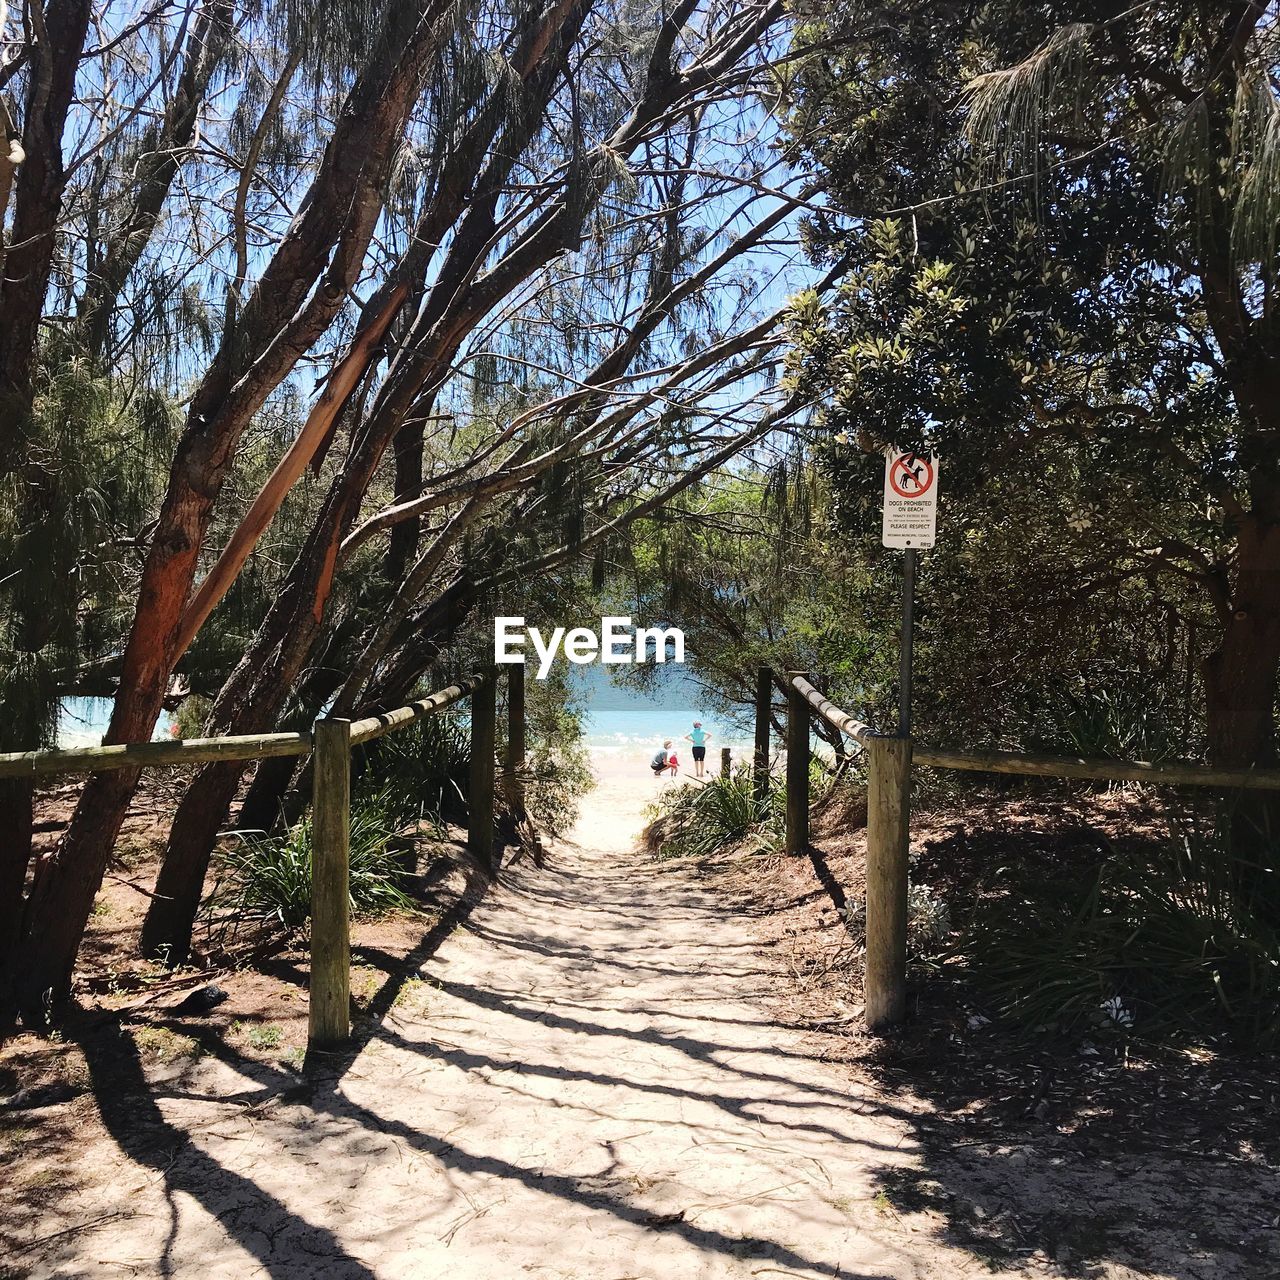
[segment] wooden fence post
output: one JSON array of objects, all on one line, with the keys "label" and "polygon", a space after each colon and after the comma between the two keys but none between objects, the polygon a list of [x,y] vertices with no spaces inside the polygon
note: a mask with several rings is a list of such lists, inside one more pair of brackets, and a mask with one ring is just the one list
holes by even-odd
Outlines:
[{"label": "wooden fence post", "polygon": [[494,807],[496,708],[496,671],[491,669],[472,693],[471,720],[471,756],[468,803],[469,809],[468,848],[481,866],[494,873]]},{"label": "wooden fence post", "polygon": [[877,1030],[900,1021],[906,1013],[906,956],[911,747],[910,737],[876,737],[867,739],[869,762],[866,881],[866,948],[864,986],[865,1022],[869,1030]]},{"label": "wooden fence post", "polygon": [[350,1034],[349,834],[350,830],[350,721],[343,719],[322,719],[314,724],[312,843],[311,954],[308,1047],[321,1047],[346,1042]]},{"label": "wooden fence post", "polygon": [[772,687],[772,673],[768,667],[760,667],[757,671],[755,703],[755,731],[753,765],[753,792],[755,809],[758,817],[764,814],[768,796],[769,753],[771,732]]},{"label": "wooden fence post", "polygon": [[509,664],[507,671],[507,703],[508,717],[506,753],[504,763],[504,791],[508,804],[517,816],[524,808],[524,792],[523,775],[526,753],[526,693],[524,664]]},{"label": "wooden fence post", "polygon": [[790,682],[791,678],[805,673],[789,672],[787,687],[787,720],[785,776],[786,796],[785,850],[789,854],[807,853],[809,845],[809,800],[808,787],[810,744],[810,708],[808,703]]},{"label": "wooden fence post", "polygon": [[726,779],[731,776],[731,748],[724,746],[721,750],[721,777]]}]

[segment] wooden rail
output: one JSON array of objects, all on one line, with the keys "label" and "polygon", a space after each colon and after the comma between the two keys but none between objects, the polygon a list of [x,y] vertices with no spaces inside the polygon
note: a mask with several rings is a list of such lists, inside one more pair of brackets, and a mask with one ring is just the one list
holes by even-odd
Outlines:
[{"label": "wooden rail", "polygon": [[70,750],[0,754],[0,777],[45,777],[70,773],[112,771],[125,768],[172,767],[221,761],[247,760],[306,754],[312,750],[312,734],[303,732],[196,739],[177,742],[157,742],[89,747]]},{"label": "wooden rail", "polygon": [[1214,787],[1228,789],[1280,789],[1280,769],[1228,769],[1182,761],[1162,763],[1120,759],[1091,759],[997,751],[957,751],[918,746],[913,753],[915,763],[935,768],[1061,778],[1144,782],[1163,785]]},{"label": "wooden rail", "polygon": [[351,745],[358,745],[403,727],[415,721],[443,710],[473,693],[482,682],[483,677],[475,676],[432,694],[425,698],[393,711],[364,719],[351,724]]},{"label": "wooden rail", "polygon": [[[864,967],[864,1019],[869,1029],[880,1029],[901,1020],[906,1009],[906,952],[911,765],[1046,777],[1144,782],[1163,785],[1280,790],[1280,769],[1226,769],[1180,761],[1159,764],[1134,760],[1091,759],[999,751],[963,751],[916,746],[908,736],[881,735],[831,702],[802,673],[792,672],[783,681],[787,696],[786,849],[791,854],[808,852],[810,720],[815,715],[861,745],[868,754],[868,783],[866,890],[866,951]],[[767,768],[767,735],[771,673],[762,668],[757,683],[757,769]]]},{"label": "wooden rail", "polygon": [[812,708],[815,714],[848,736],[865,745],[869,738],[876,736],[871,726],[858,720],[836,706],[822,694],[799,673],[791,673],[790,686],[799,697]]},{"label": "wooden rail", "polygon": [[[223,761],[246,761],[313,753],[311,964],[308,1044],[313,1049],[339,1044],[350,1036],[350,907],[349,868],[351,749],[472,697],[468,846],[481,866],[492,874],[494,866],[494,823],[496,671],[491,670],[451,685],[405,707],[354,722],[333,718],[318,719],[313,731],[87,747],[73,750],[0,754],[0,778],[31,778],[135,768],[177,767]],[[514,780],[523,766],[525,733],[522,667],[512,666],[507,772]]]}]

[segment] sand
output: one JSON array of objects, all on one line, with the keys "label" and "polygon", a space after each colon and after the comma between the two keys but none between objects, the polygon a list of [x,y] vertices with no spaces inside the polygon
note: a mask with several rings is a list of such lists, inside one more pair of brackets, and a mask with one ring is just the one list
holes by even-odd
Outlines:
[{"label": "sand", "polygon": [[61,1198],[51,1221],[34,1222],[22,1262],[33,1276],[359,1277],[476,1280],[528,1277],[591,1280],[710,1280],[717,1277],[953,1277],[974,1269],[974,1256],[939,1243],[928,1218],[907,1221],[878,1195],[883,1175],[917,1160],[907,1115],[821,1059],[820,1045],[776,1023],[767,998],[789,978],[748,917],[689,873],[646,861],[631,848],[647,804],[666,784],[647,777],[644,760],[601,759],[601,780],[570,839],[556,847],[545,870],[520,861],[422,967],[421,982],[404,986],[358,1050],[331,1056],[311,1078],[231,1057],[174,1070],[138,1096],[100,1100],[116,1141],[79,1145],[67,1155],[75,1191]]}]

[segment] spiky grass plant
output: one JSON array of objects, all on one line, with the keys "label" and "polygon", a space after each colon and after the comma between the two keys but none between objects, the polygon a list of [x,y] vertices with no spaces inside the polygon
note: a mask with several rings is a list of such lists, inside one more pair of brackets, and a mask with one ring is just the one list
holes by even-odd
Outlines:
[{"label": "spiky grass plant", "polygon": [[[211,911],[221,917],[246,917],[290,928],[300,927],[309,918],[311,906],[313,847],[310,817],[279,838],[256,832],[238,832],[234,843],[219,855],[219,884],[209,903]],[[397,829],[385,792],[356,800],[351,815],[349,884],[352,913],[374,917],[399,910],[415,910],[417,905],[406,891],[408,875],[400,863],[393,843]]]},{"label": "spiky grass plant", "polygon": [[1232,851],[1225,821],[1210,830],[1192,828],[1145,856],[1115,850],[1084,889],[1073,894],[1061,883],[1029,878],[1012,885],[1009,893],[978,908],[958,949],[969,960],[972,974],[1002,1012],[1029,1028],[1128,1030],[1153,1037],[1228,1034],[1240,1043],[1267,1050],[1280,1042],[1280,879],[1273,856],[1260,859]]},{"label": "spiky grass plant", "polygon": [[727,777],[711,777],[702,785],[688,784],[668,793],[659,804],[657,828],[661,833],[656,853],[660,859],[705,856],[740,842],[754,832],[764,847],[774,847],[780,838],[785,810],[780,789],[771,786],[763,813],[757,811],[751,769],[742,766]]},{"label": "spiky grass plant", "polygon": [[470,740],[464,725],[455,717],[438,715],[422,720],[402,731],[380,738],[368,746],[355,788],[357,797],[377,801],[397,830],[424,820],[437,822],[445,812],[464,810],[470,761]]}]

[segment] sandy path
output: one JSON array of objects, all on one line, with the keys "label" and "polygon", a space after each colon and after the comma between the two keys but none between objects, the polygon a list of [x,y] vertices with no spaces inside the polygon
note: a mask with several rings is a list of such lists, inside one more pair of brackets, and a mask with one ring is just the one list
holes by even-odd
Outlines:
[{"label": "sandy path", "polygon": [[427,1278],[575,1277],[579,1280],[645,1280],[724,1277],[947,1277],[967,1273],[977,1260],[946,1248],[875,1203],[876,1171],[913,1158],[908,1128],[770,1020],[760,994],[775,977],[746,920],[683,873],[662,872],[619,850],[619,832],[635,832],[651,787],[616,778],[590,796],[580,829],[543,872],[519,865],[423,967],[428,986],[392,1008],[372,1041],[315,1085],[230,1062],[209,1062],[153,1094],[155,1111],[115,1116],[111,1128],[121,1146],[60,1210],[80,1225],[102,1212],[119,1216],[56,1243],[31,1274]]}]

